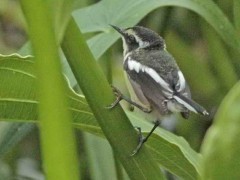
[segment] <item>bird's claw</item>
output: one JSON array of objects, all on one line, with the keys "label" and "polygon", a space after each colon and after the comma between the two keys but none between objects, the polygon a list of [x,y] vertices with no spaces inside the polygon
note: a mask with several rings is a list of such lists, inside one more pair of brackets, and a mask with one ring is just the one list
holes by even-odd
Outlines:
[{"label": "bird's claw", "polygon": [[116,99],[113,103],[106,107],[107,109],[111,109],[115,107],[120,101],[124,99],[126,101],[132,105],[137,107],[141,110],[146,113],[150,113],[152,111],[151,107],[147,108],[144,107],[140,105],[128,98],[123,95],[120,91],[120,90],[115,87],[111,85],[113,91],[116,97]]},{"label": "bird's claw", "polygon": [[121,92],[120,93],[120,89],[119,91],[116,87],[115,88],[112,84],[111,87],[116,97],[116,100],[112,103],[110,105],[106,106],[107,109],[111,109],[115,107],[122,99],[122,95],[123,96]]},{"label": "bird's claw", "polygon": [[122,96],[122,94],[119,89],[112,85],[111,86],[111,87],[113,91],[116,96]]},{"label": "bird's claw", "polygon": [[137,154],[141,148],[144,143],[146,142],[146,138],[142,135],[141,128],[139,127],[135,127],[138,131],[139,139],[137,147],[136,147],[130,156],[133,156]]},{"label": "bird's claw", "polygon": [[152,111],[152,109],[150,108],[142,108],[141,110],[146,113],[151,113]]}]

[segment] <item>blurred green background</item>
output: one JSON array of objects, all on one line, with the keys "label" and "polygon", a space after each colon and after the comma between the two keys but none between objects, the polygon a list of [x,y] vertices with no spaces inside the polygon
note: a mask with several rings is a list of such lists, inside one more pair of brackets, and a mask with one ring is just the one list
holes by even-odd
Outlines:
[{"label": "blurred green background", "polygon": [[[215,114],[222,100],[237,81],[240,74],[240,65],[238,58],[238,52],[226,45],[209,24],[195,13],[180,7],[165,7],[156,9],[143,18],[138,24],[149,28],[160,34],[166,41],[168,51],[172,53],[183,72],[191,88],[193,98],[209,110],[211,115],[206,118],[193,114],[189,120],[185,120],[178,116],[165,123],[164,127],[179,135],[184,137],[189,143],[192,148],[199,152],[204,137],[207,130],[211,125]],[[24,135],[19,144],[0,161],[0,174],[8,176],[16,175],[20,175],[24,176],[24,169],[29,172],[34,173],[31,177],[42,180],[43,176],[41,170],[41,161],[39,149],[39,145],[38,128],[30,125],[25,137]],[[0,54],[9,54],[17,52],[28,40],[24,18],[17,0],[1,0],[0,5]],[[84,163],[81,164],[82,175],[83,179],[99,179],[97,173],[91,173],[94,168],[89,165],[96,155],[92,152],[90,147],[95,146],[100,149],[100,153],[107,154],[111,151],[107,142],[91,135],[76,131],[78,137],[79,147],[80,157]],[[98,61],[108,77],[108,80],[121,89],[127,94],[126,86],[124,80],[122,66],[122,44],[119,39]],[[215,1],[232,23],[234,20],[233,1],[224,0]],[[76,1],[74,5],[77,8],[84,7],[97,2],[93,0],[85,0],[80,2]],[[7,127],[6,123],[0,122],[0,133]],[[99,161],[97,169],[105,168],[112,172],[116,171],[108,167],[101,166]],[[85,33],[86,40],[97,33]],[[28,163],[35,165],[29,165],[30,170],[26,170]],[[25,165],[21,165],[22,161],[26,161]],[[112,69],[111,73],[108,71],[110,66]],[[78,86],[73,88],[79,90]],[[107,178],[102,175],[102,179]],[[170,179],[174,177],[169,175]],[[115,162],[111,159],[111,163]],[[92,140],[85,140],[90,138]]]}]

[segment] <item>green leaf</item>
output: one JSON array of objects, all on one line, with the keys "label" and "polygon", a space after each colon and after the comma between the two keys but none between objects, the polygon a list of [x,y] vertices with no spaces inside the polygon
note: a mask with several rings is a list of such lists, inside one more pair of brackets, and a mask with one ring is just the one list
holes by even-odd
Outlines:
[{"label": "green leaf", "polygon": [[[189,145],[184,138],[177,136],[172,133],[161,128],[157,128],[154,132],[153,136],[151,136],[149,140],[146,144],[151,151],[154,158],[160,165],[168,170],[174,174],[184,179],[196,179],[199,172],[200,167],[199,163],[201,159],[201,155],[194,151]],[[142,130],[146,132],[150,132],[154,124],[151,124],[144,119],[144,114],[140,113],[134,113],[127,110],[127,114],[131,121],[135,126],[141,127]]]},{"label": "green leaf", "polygon": [[213,27],[227,44],[234,48],[240,49],[240,42],[236,36],[234,28],[227,18],[213,1],[209,0],[163,0],[159,1],[153,0],[137,0],[139,1],[131,0],[103,0],[98,3],[80,10],[75,11],[73,14],[80,28],[83,33],[94,32],[100,32],[88,41],[91,50],[96,58],[98,58],[118,39],[119,35],[113,30],[111,28],[108,24],[113,24],[122,27],[126,27],[131,26],[136,24],[144,17],[150,12],[157,8],[167,6],[174,6],[183,7],[193,11],[200,15],[203,18]]},{"label": "green leaf", "polygon": [[204,25],[203,28],[205,37],[206,37],[210,60],[209,60],[213,70],[215,71],[215,75],[220,82],[219,85],[223,88],[220,88],[224,90],[224,93],[230,90],[237,81],[238,79],[235,69],[232,63],[228,53],[222,42],[221,42],[219,38],[213,30],[206,25]]},{"label": "green leaf", "polygon": [[[15,54],[8,56],[0,56],[0,83],[0,108],[0,121],[19,122],[36,122],[37,116],[37,108],[38,102],[36,98],[36,82],[33,56],[28,56],[24,57]],[[194,179],[198,173],[198,168],[199,156],[196,152],[192,150],[184,139],[164,130],[160,128],[156,131],[157,135],[152,136],[146,144],[150,151],[152,152],[153,156],[161,166],[167,169],[173,173],[185,179]],[[104,137],[102,132],[91,111],[84,97],[74,93],[68,85],[68,99],[70,103],[69,109],[74,120],[74,126],[82,130],[101,137]],[[145,131],[150,129],[151,125],[135,114],[128,112],[128,117],[132,120],[132,124],[142,127]],[[0,152],[7,151],[13,146],[7,146],[3,143],[1,143]],[[9,139],[3,137],[4,142]],[[16,135],[20,135],[17,132]]]},{"label": "green leaf", "polygon": [[[32,56],[25,56],[23,57],[16,54],[12,54],[14,55],[4,56],[0,55],[0,110],[0,121],[21,122],[35,122],[36,119],[38,119],[38,109],[37,111],[38,102],[36,96],[36,71],[34,67],[34,60]],[[88,129],[93,129],[90,127],[98,125],[93,116],[93,114],[91,113],[89,108],[84,97],[80,95],[77,95],[67,84],[68,88],[68,93],[67,93],[70,106],[69,109],[71,112],[74,119],[77,124],[76,126]],[[81,119],[81,121],[78,120]]]},{"label": "green leaf", "polygon": [[[3,121],[34,122],[38,117],[37,113],[37,109],[38,101],[36,95],[36,71],[34,67],[34,58],[31,56],[21,56],[17,54],[13,54],[5,56],[0,55],[0,107],[0,120]],[[93,116],[88,106],[84,97],[80,95],[77,95],[67,84],[68,88],[68,93],[67,93],[70,104],[69,108],[75,118],[78,117],[80,110],[81,118],[86,120],[93,119]]]},{"label": "green leaf", "polygon": [[219,108],[217,113],[213,124],[208,131],[205,137],[202,147],[203,160],[201,168],[202,170],[201,174],[203,179],[210,179],[214,180],[225,179],[239,179],[240,175],[240,163],[240,148],[239,144],[240,130],[239,125],[240,127],[240,83],[238,82],[232,89],[224,99]]}]

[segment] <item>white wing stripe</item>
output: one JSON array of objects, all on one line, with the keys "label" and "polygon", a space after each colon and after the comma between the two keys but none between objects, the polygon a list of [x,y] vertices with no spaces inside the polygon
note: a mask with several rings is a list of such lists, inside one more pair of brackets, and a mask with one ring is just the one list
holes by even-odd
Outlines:
[{"label": "white wing stripe", "polygon": [[193,112],[197,113],[197,111],[189,104],[177,96],[173,96],[174,99],[188,109]]},{"label": "white wing stripe", "polygon": [[172,92],[174,91],[170,88],[168,83],[161,78],[157,72],[153,69],[144,65],[143,65],[140,63],[136,61],[129,59],[128,62],[128,66],[129,70],[135,70],[138,74],[139,72],[140,71],[145,72],[151,77],[165,89],[170,92]]},{"label": "white wing stripe", "polygon": [[186,86],[186,82],[183,74],[181,71],[178,71],[179,80],[178,81],[177,85],[179,85],[179,89],[177,90],[178,92],[182,91],[185,87]]},{"label": "white wing stripe", "polygon": [[141,64],[137,62],[132,60],[128,60],[128,68],[131,70],[135,70],[138,74],[139,72],[142,68],[142,65]]}]

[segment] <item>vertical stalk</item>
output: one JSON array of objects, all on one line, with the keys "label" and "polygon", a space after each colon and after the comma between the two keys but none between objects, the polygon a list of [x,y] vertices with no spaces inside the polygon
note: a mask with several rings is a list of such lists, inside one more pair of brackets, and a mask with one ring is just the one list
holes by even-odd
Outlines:
[{"label": "vertical stalk", "polygon": [[152,158],[144,146],[137,155],[132,157],[130,155],[137,145],[138,135],[130,123],[120,106],[118,106],[111,110],[106,109],[106,106],[115,100],[115,98],[107,81],[103,73],[97,63],[94,59],[85,41],[74,20],[71,19],[65,34],[62,45],[63,51],[82,90],[95,116],[105,135],[128,174],[130,178],[135,179],[158,179],[156,180],[164,179],[160,169],[157,164]]},{"label": "vertical stalk", "polygon": [[55,37],[52,20],[50,14],[46,1],[40,0],[29,1],[27,0],[20,0],[29,28],[29,34],[31,41],[33,50],[36,60],[36,64],[38,80],[39,99],[40,101],[39,108],[40,130],[41,144],[43,159],[44,170],[46,175],[46,179],[51,180],[79,180],[79,168],[78,166],[76,148],[73,130],[72,128],[70,115],[67,109],[67,100],[65,96],[65,88],[61,71],[60,61],[57,44]]},{"label": "vertical stalk", "polygon": [[233,8],[234,22],[235,28],[237,32],[238,38],[240,35],[240,1],[238,0],[234,0],[233,3]]}]

